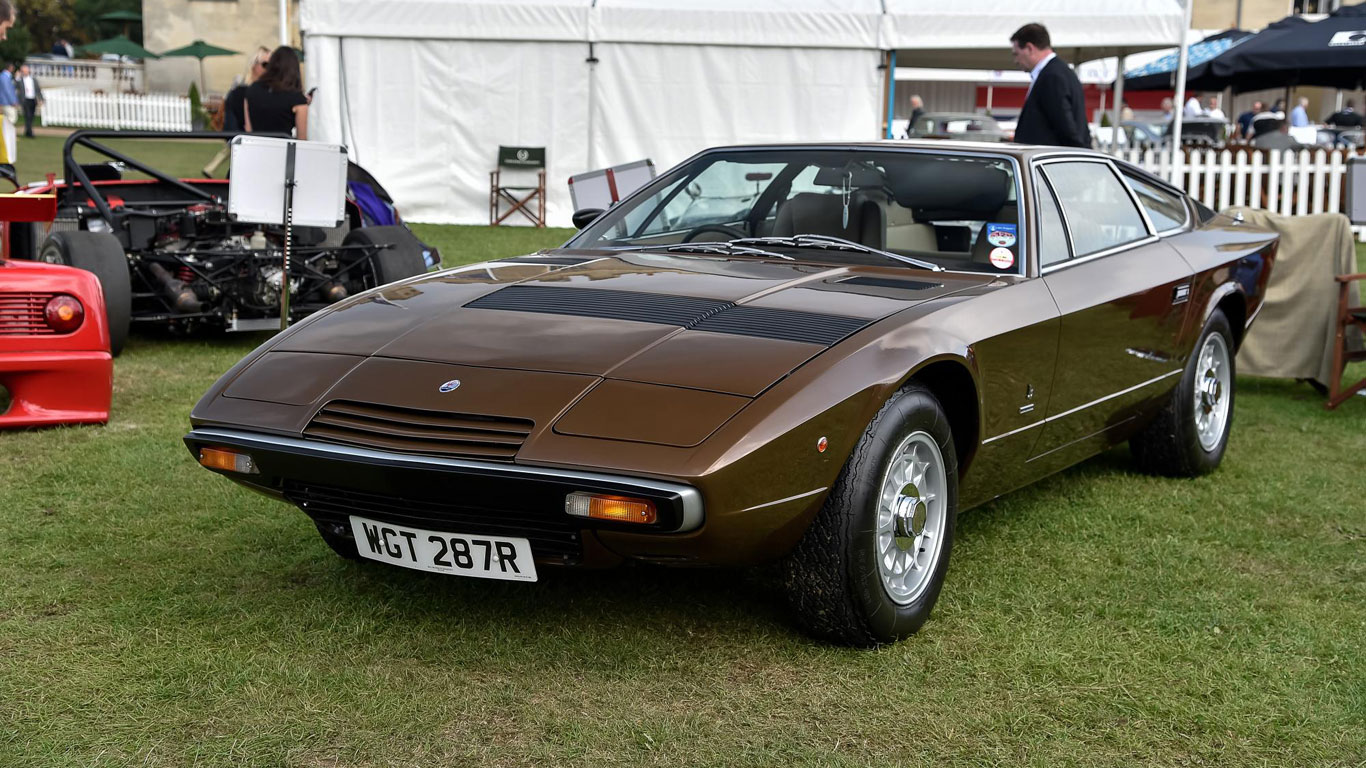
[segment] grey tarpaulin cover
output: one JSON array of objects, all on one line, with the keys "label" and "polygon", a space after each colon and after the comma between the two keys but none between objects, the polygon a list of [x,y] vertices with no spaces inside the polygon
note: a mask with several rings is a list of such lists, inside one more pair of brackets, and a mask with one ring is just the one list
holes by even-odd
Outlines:
[{"label": "grey tarpaulin cover", "polygon": [[[1280,378],[1311,379],[1326,385],[1332,377],[1332,361],[1339,288],[1335,275],[1355,273],[1355,248],[1349,219],[1338,213],[1284,216],[1250,208],[1234,208],[1224,211],[1230,215],[1241,212],[1248,224],[1275,230],[1280,236],[1280,246],[1271,274],[1265,303],[1236,358],[1238,374]],[[1352,286],[1352,301],[1356,304],[1356,285]]]}]

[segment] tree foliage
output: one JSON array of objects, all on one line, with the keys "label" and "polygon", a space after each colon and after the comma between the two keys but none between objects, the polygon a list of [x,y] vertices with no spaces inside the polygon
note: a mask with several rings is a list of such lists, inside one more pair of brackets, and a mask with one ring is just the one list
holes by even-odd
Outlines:
[{"label": "tree foliage", "polygon": [[75,46],[121,34],[126,26],[129,37],[140,44],[142,39],[141,24],[101,21],[99,16],[115,11],[141,12],[141,0],[14,0],[17,14],[16,22],[9,32],[8,39],[0,43],[0,55],[5,61],[20,60],[31,54],[49,52],[55,42],[63,38]]}]

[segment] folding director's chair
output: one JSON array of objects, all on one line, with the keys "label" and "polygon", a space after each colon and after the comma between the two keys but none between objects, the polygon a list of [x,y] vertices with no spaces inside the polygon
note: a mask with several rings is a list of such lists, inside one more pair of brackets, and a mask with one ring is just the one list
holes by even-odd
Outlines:
[{"label": "folding director's chair", "polygon": [[490,225],[499,225],[516,212],[520,212],[538,227],[545,227],[545,147],[498,147],[498,168],[490,172]]}]

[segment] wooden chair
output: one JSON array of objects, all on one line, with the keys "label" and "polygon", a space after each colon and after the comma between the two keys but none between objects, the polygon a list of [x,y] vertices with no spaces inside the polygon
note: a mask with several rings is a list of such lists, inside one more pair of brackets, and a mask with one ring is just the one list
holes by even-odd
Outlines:
[{"label": "wooden chair", "polygon": [[1336,276],[1340,288],[1336,327],[1336,336],[1334,344],[1333,375],[1329,387],[1329,399],[1325,406],[1329,409],[1334,409],[1356,393],[1366,388],[1366,378],[1344,387],[1341,382],[1346,365],[1351,362],[1366,361],[1366,350],[1352,351],[1348,350],[1349,330],[1353,328],[1366,335],[1366,306],[1349,306],[1350,287],[1353,282],[1366,280],[1366,273]]},{"label": "wooden chair", "polygon": [[[545,148],[499,146],[498,154],[498,168],[490,172],[490,225],[497,226],[519,211],[539,228],[545,227]],[[534,210],[530,207],[534,202],[536,206]]]}]

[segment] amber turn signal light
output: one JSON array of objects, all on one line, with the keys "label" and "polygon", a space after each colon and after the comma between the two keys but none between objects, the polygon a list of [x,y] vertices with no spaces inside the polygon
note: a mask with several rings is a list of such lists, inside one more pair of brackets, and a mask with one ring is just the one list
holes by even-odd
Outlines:
[{"label": "amber turn signal light", "polygon": [[652,501],[638,498],[581,492],[573,492],[566,497],[565,510],[567,514],[587,518],[623,522],[648,524],[656,522],[658,518],[656,507]]},{"label": "amber turn signal light", "polygon": [[207,468],[244,474],[257,474],[260,473],[250,455],[219,448],[204,447],[199,450],[199,462]]},{"label": "amber turn signal light", "polygon": [[69,333],[79,328],[83,322],[84,314],[84,308],[80,301],[74,297],[67,295],[57,295],[48,301],[44,309],[44,319],[49,328],[58,333]]}]

